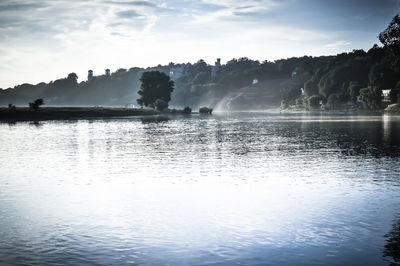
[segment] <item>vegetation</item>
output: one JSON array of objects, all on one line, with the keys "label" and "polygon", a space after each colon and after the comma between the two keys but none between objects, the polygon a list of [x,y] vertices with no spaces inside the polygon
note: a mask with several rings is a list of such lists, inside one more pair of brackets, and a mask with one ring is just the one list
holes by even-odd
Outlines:
[{"label": "vegetation", "polygon": [[186,107],[183,109],[183,113],[186,114],[191,114],[192,113],[192,109],[190,107]]},{"label": "vegetation", "polygon": [[392,56],[393,64],[399,71],[400,69],[400,14],[397,14],[393,19],[389,25],[383,32],[379,34],[379,39],[381,42],[385,47],[390,52]]},{"label": "vegetation", "polygon": [[365,109],[372,110],[380,109],[381,105],[382,91],[376,87],[367,87],[369,88],[364,88],[360,90],[360,97],[363,105]]},{"label": "vegetation", "polygon": [[38,110],[40,106],[44,104],[44,103],[43,99],[37,99],[33,102],[30,102],[29,104],[29,108],[36,111]]},{"label": "vegetation", "polygon": [[8,110],[11,111],[15,111],[16,110],[16,106],[12,104],[8,104]]},{"label": "vegetation", "polygon": [[155,109],[159,111],[163,111],[168,108],[168,104],[165,100],[161,99],[157,99],[154,104]]},{"label": "vegetation", "polygon": [[0,108],[0,121],[34,121],[45,120],[76,119],[104,118],[125,117],[141,115],[153,115],[158,113],[153,110],[140,109],[136,108],[110,108],[88,107],[42,107],[39,112],[35,112],[31,109],[27,107],[19,107],[10,112],[8,108]]},{"label": "vegetation", "polygon": [[161,111],[168,107],[168,103],[171,99],[171,94],[174,89],[174,82],[169,79],[171,78],[164,73],[157,71],[151,71],[147,72],[144,72],[139,80],[142,82],[140,89],[138,93],[141,97],[137,101],[140,106],[151,107]]},{"label": "vegetation", "polygon": [[89,80],[78,83],[76,73],[70,73],[67,77],[46,83],[20,85],[0,91],[0,105],[6,105],[11,102],[17,105],[25,105],[30,99],[41,98],[49,105],[99,105],[116,106],[133,105],[140,94],[138,105],[165,111],[170,105],[178,109],[188,105],[198,109],[205,103],[209,106],[215,106],[227,99],[230,109],[262,109],[270,107],[318,109],[320,108],[335,109],[351,106],[358,108],[375,109],[384,107],[381,103],[381,90],[391,89],[390,98],[391,104],[399,101],[400,88],[399,59],[400,35],[399,31],[400,19],[398,14],[378,37],[384,47],[375,45],[367,51],[357,50],[332,56],[312,57],[308,56],[261,62],[244,57],[231,60],[217,67],[208,64],[203,60],[193,63],[160,65],[146,69],[140,68],[120,69],[109,75],[92,76]]},{"label": "vegetation", "polygon": [[307,98],[306,107],[308,110],[312,110],[319,109],[320,107],[320,96],[318,95],[314,95]]},{"label": "vegetation", "polygon": [[199,109],[199,113],[202,114],[212,114],[213,109],[211,108],[205,107],[203,107]]}]

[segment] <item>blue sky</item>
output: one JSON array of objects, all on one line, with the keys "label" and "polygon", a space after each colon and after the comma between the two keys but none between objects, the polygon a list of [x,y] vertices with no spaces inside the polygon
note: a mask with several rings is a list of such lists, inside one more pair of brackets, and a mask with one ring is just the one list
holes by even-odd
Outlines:
[{"label": "blue sky", "polygon": [[26,82],[32,83],[45,82],[66,76],[71,72],[76,72],[82,81],[86,79],[88,69],[93,69],[95,74],[102,74],[107,67],[114,71],[119,68],[129,68],[135,66],[145,67],[160,64],[192,62],[203,59],[212,64],[217,57],[221,57],[223,62],[240,57],[247,57],[261,61],[307,55],[329,55],[361,48],[367,50],[375,43],[379,43],[377,36],[400,10],[400,0],[222,0],[175,0],[169,1],[149,0],[0,0],[0,88],[5,88]]}]

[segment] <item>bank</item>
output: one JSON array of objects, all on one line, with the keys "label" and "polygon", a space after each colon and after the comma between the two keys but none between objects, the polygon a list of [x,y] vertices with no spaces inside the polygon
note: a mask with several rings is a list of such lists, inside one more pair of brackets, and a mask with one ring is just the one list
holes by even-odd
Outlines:
[{"label": "bank", "polygon": [[[165,112],[160,112],[151,109],[129,108],[98,107],[42,107],[35,111],[27,107],[18,107],[12,110],[8,108],[0,108],[0,121],[5,122],[28,121],[62,120],[94,119],[99,118],[127,117],[134,116],[143,116],[150,115],[165,114]],[[184,113],[179,111],[174,113],[175,114]]]}]

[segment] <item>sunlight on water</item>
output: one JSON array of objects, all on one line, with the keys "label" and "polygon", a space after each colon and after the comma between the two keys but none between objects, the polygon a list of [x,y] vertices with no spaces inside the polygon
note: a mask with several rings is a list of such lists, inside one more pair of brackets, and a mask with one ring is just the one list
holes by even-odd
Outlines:
[{"label": "sunlight on water", "polygon": [[205,265],[218,264],[235,265],[336,263],[385,264],[400,258],[385,246],[399,220],[400,186],[399,180],[400,118],[391,116],[290,115],[270,115],[263,113],[233,113],[210,116],[165,118],[140,118],[108,120],[4,124],[0,124],[0,264],[18,263],[54,264],[58,263],[116,265],[129,263],[144,265]]}]

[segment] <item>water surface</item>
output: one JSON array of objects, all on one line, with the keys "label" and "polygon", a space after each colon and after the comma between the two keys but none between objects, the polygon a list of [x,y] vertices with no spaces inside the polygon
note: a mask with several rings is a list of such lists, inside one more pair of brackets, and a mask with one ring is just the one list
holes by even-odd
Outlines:
[{"label": "water surface", "polygon": [[39,123],[0,124],[0,265],[15,264],[57,265],[62,264],[117,265],[130,263],[134,265],[304,265],[316,264],[345,265],[386,265],[391,262],[400,262],[399,246],[400,236],[400,118],[395,116],[354,116],[302,114],[235,113],[173,118],[157,117],[80,121],[50,121]]}]

